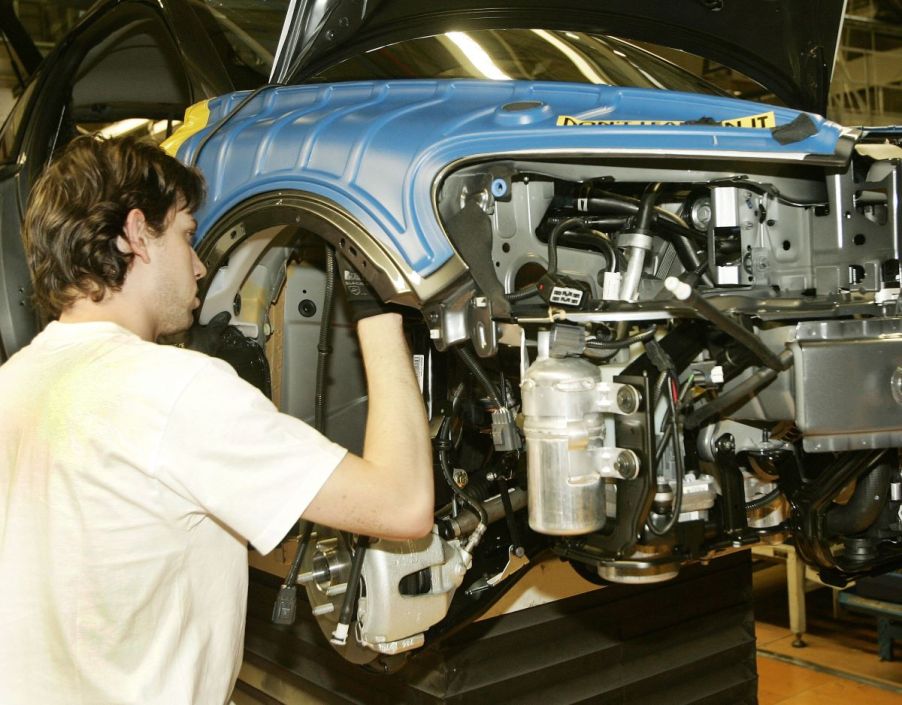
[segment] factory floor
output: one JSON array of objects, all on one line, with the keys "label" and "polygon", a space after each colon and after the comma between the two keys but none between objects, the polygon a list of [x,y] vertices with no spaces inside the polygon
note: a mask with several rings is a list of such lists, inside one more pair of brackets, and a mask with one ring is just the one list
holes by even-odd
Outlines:
[{"label": "factory floor", "polygon": [[794,636],[790,630],[784,567],[767,566],[768,575],[762,579],[761,571],[754,571],[754,603],[758,655],[759,705],[902,705],[902,644],[896,643],[896,661],[879,661],[875,618],[851,613],[835,606],[831,589],[808,582],[805,604],[807,623],[803,648],[792,647]]}]

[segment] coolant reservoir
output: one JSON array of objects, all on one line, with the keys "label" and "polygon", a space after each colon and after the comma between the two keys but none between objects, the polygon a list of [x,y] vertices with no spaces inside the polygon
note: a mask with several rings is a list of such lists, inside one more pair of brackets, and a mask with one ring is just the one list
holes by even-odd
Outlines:
[{"label": "coolant reservoir", "polygon": [[539,533],[555,535],[575,535],[599,530],[605,523],[605,484],[592,450],[605,446],[604,415],[599,404],[600,370],[589,361],[577,358],[548,358],[537,360],[530,366],[521,385],[527,455],[529,495],[528,509],[530,527]]}]

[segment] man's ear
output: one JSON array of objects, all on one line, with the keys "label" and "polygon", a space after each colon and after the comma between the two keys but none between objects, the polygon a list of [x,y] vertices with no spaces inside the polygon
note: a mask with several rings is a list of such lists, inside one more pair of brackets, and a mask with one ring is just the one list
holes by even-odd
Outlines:
[{"label": "man's ear", "polygon": [[148,241],[150,236],[148,227],[143,212],[139,209],[131,209],[127,215],[123,229],[123,233],[117,240],[117,248],[124,253],[130,253],[147,264],[149,261]]}]

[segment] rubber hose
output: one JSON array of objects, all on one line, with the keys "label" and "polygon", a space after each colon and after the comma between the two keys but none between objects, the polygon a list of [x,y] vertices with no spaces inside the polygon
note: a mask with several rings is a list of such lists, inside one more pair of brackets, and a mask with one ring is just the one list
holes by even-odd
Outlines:
[{"label": "rubber hose", "polygon": [[777,488],[760,497],[745,503],[745,507],[747,510],[756,509],[765,506],[778,497],[781,493],[781,489]]},{"label": "rubber hose", "polygon": [[462,347],[456,347],[455,351],[483,388],[491,399],[494,404],[499,408],[505,408],[499,393],[486,374],[476,360],[473,354],[469,349]]},{"label": "rubber hose", "polygon": [[583,218],[579,217],[573,218],[569,218],[559,223],[552,231],[548,240],[548,264],[547,273],[552,276],[557,270],[557,248],[560,237],[567,229],[576,226],[585,226]]},{"label": "rubber hose", "polygon": [[331,330],[331,321],[334,302],[334,293],[336,276],[335,255],[333,249],[327,246],[325,250],[326,254],[326,276],[322,310],[317,349],[317,359],[315,383],[314,428],[321,433],[324,432],[325,420],[325,391],[328,361],[332,351],[328,343]]},{"label": "rubber hose", "polygon": [[646,190],[641,199],[636,220],[636,232],[651,234],[651,225],[656,201],[661,189],[662,184],[659,182],[649,186]]},{"label": "rubber hose", "polygon": [[870,471],[859,479],[854,494],[847,504],[833,508],[825,516],[825,528],[830,535],[852,535],[866,530],[879,516],[888,499],[890,478],[892,471],[892,465],[884,463],[876,466]]},{"label": "rubber hose", "polygon": [[359,536],[356,545],[352,558],[351,566],[349,576],[346,585],[346,590],[339,615],[338,624],[350,624],[357,602],[358,588],[366,551],[369,544],[369,538],[365,536]]}]

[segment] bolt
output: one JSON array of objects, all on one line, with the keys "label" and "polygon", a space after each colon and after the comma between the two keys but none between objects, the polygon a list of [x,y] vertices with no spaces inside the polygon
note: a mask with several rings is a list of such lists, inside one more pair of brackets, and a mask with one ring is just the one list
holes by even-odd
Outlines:
[{"label": "bolt", "polygon": [[621,451],[614,462],[613,467],[616,472],[622,477],[626,479],[631,479],[637,474],[638,468],[633,456],[629,451]]},{"label": "bolt", "polygon": [[638,392],[632,387],[624,386],[618,390],[616,399],[618,407],[623,414],[632,414],[638,409]]},{"label": "bolt", "polygon": [[334,604],[330,602],[327,602],[312,609],[312,614],[315,616],[321,616],[329,614],[334,611]]},{"label": "bolt", "polygon": [[458,487],[463,488],[467,486],[468,482],[468,474],[465,470],[457,468],[459,469],[455,469],[452,476],[455,483]]},{"label": "bolt", "polygon": [[715,441],[715,451],[731,453],[735,451],[735,440],[732,434],[724,434]]}]

